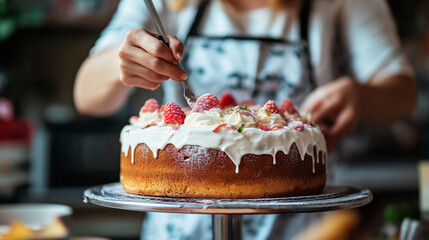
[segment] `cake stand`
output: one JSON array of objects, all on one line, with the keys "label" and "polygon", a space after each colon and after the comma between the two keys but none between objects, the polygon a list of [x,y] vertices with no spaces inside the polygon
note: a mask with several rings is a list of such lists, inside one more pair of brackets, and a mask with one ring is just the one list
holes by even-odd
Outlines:
[{"label": "cake stand", "polygon": [[112,208],[135,211],[148,212],[182,213],[199,214],[212,214],[213,240],[236,240],[241,239],[241,222],[243,214],[265,214],[294,213],[317,212],[353,208],[365,205],[372,200],[372,194],[368,189],[358,186],[346,185],[348,186],[338,186],[328,185],[321,194],[314,195],[274,198],[244,199],[212,199],[190,198],[155,197],[127,194],[120,183],[112,183],[104,185],[92,187],[84,191],[84,202]]}]

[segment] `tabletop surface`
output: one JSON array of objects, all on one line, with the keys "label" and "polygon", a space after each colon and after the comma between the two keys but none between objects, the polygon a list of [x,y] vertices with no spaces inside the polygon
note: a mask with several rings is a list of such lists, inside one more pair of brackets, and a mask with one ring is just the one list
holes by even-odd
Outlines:
[{"label": "tabletop surface", "polygon": [[131,194],[125,192],[120,183],[112,183],[90,188],[84,191],[84,202],[90,203],[106,207],[135,211],[150,212],[185,213],[216,214],[263,214],[286,213],[313,212],[328,211],[342,209],[353,208],[365,205],[372,201],[372,194],[368,189],[358,186],[347,185],[343,186],[338,186],[328,185],[321,194],[301,196],[273,198],[241,199],[213,199],[191,198],[156,197]]}]

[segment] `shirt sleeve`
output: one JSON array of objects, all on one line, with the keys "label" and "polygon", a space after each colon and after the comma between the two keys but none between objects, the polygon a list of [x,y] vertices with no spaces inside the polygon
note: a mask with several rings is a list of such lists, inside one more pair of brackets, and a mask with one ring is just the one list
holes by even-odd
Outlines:
[{"label": "shirt sleeve", "polygon": [[341,30],[349,56],[348,57],[351,70],[355,78],[360,82],[367,82],[373,78],[382,78],[395,75],[413,75],[412,70],[402,51],[393,20],[388,7],[384,0],[345,0],[340,19]]},{"label": "shirt sleeve", "polygon": [[[94,47],[91,49],[90,54],[93,54],[107,48],[119,45],[123,40],[129,30],[137,28],[144,28],[150,31],[155,31],[154,25],[151,20],[149,13],[144,4],[144,1],[140,0],[122,0],[119,4],[117,10],[108,26],[104,29],[99,38],[96,42]],[[160,0],[158,1],[153,1],[156,9],[161,16],[166,10],[166,4],[164,0]]]}]

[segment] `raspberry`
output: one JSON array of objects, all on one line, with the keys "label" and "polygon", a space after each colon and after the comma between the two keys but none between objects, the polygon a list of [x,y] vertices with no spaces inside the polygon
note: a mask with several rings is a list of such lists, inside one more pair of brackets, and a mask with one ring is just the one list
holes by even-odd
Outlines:
[{"label": "raspberry", "polygon": [[277,107],[274,101],[270,100],[264,105],[263,109],[264,108],[269,110],[273,113],[281,113],[279,109]]},{"label": "raspberry", "polygon": [[185,113],[182,110],[178,105],[173,102],[170,102],[166,104],[164,110],[164,123],[167,124],[183,124],[186,117]]},{"label": "raspberry", "polygon": [[279,109],[282,112],[288,112],[289,114],[293,114],[298,113],[298,111],[296,107],[289,98],[287,98],[283,100]]},{"label": "raspberry", "polygon": [[220,108],[219,100],[218,99],[214,94],[210,93],[206,93],[198,98],[194,106],[193,107],[192,112],[202,112],[205,110],[209,110],[213,108]]},{"label": "raspberry", "polygon": [[220,98],[219,103],[222,109],[224,109],[228,107],[232,107],[237,105],[237,104],[234,98],[230,92],[226,92],[222,94]]},{"label": "raspberry", "polygon": [[141,109],[142,112],[154,112],[159,109],[160,109],[160,107],[158,103],[155,99],[151,98],[146,101],[144,105]]},{"label": "raspberry", "polygon": [[288,127],[294,130],[299,131],[303,131],[304,129],[304,125],[302,121],[297,121],[293,120],[288,123]]}]

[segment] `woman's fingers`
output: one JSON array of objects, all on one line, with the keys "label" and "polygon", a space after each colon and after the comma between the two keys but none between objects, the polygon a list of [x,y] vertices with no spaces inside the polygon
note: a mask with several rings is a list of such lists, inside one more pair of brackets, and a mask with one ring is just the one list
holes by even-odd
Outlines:
[{"label": "woman's fingers", "polygon": [[170,48],[176,60],[178,61],[182,60],[184,47],[183,43],[176,37],[171,35],[168,36],[170,44]]},{"label": "woman's fingers", "polygon": [[129,31],[126,38],[130,41],[131,45],[138,47],[144,50],[154,57],[160,58],[166,61],[171,63],[175,63],[176,59],[173,54],[169,47],[158,39],[156,34],[148,32],[143,29],[134,29]]},{"label": "woman's fingers", "polygon": [[123,81],[124,85],[128,87],[140,87],[142,88],[154,90],[158,88],[161,84],[160,82],[153,82],[139,76],[129,76],[123,79]]},{"label": "woman's fingers", "polygon": [[[323,95],[322,97],[323,91],[319,91],[322,90],[319,88],[311,93],[305,100],[302,106],[302,110],[310,113],[314,112],[323,102]],[[323,88],[322,86],[321,88]]]},{"label": "woman's fingers", "polygon": [[143,66],[160,75],[166,76],[176,81],[181,81],[187,78],[187,76],[184,70],[175,65],[165,61],[165,60],[155,57],[141,49],[137,47],[129,45],[124,45],[120,47],[119,55],[122,62],[126,62],[130,61],[142,66]]},{"label": "woman's fingers", "polygon": [[341,98],[337,97],[332,97],[322,100],[321,99],[322,103],[318,106],[319,107],[314,109],[312,113],[313,119],[317,122],[324,122],[327,120],[331,119],[333,115],[337,114],[341,109],[343,107],[343,103],[344,103]]},{"label": "woman's fingers", "polygon": [[120,65],[120,78],[123,83],[128,86],[135,86],[152,89],[157,88],[161,82],[170,78],[176,81],[181,81],[187,78],[186,72],[178,66],[178,60],[181,60],[183,52],[183,45],[176,37],[172,36],[168,37],[171,49],[165,44],[158,39],[156,34],[147,31],[143,29],[133,29],[128,32],[125,39],[122,44],[119,51]]},{"label": "woman's fingers", "polygon": [[160,83],[169,79],[169,77],[167,76],[156,73],[145,67],[140,65],[133,62],[127,62],[123,67],[123,69],[129,72],[131,76],[137,76],[152,82],[159,83]]},{"label": "woman's fingers", "polygon": [[181,81],[186,79],[187,75],[185,71],[177,66],[165,61],[165,60],[152,56],[148,53],[144,52],[140,54],[144,55],[143,56],[142,58],[136,58],[130,59],[133,61],[144,66],[161,75],[167,76],[171,78],[176,81]]},{"label": "woman's fingers", "polygon": [[353,131],[356,125],[357,120],[356,119],[356,115],[354,111],[350,108],[346,108],[338,115],[334,124],[329,130],[329,135],[334,136],[341,136],[339,137],[350,135]]}]

